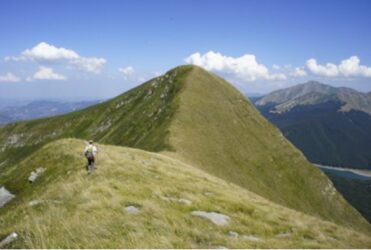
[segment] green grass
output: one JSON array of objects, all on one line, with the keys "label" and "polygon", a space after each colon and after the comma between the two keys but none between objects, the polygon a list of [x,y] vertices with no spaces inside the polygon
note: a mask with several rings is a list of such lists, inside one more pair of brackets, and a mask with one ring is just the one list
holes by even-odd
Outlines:
[{"label": "green grass", "polygon": [[[0,210],[0,238],[15,230],[19,235],[19,239],[6,247],[13,248],[213,248],[222,246],[230,248],[367,248],[371,246],[371,238],[365,235],[273,203],[245,189],[208,174],[196,168],[164,155],[128,148],[98,144],[99,152],[96,171],[89,177],[84,167],[85,161],[81,152],[85,144],[83,140],[65,139],[47,145],[30,156],[16,166],[19,172],[8,173],[0,179],[18,196]],[[228,226],[216,226],[207,220],[189,215],[193,210],[216,211],[232,217]],[[32,185],[27,182],[27,177],[30,172],[41,165],[47,170]],[[228,231],[235,231],[241,235],[253,235],[259,238],[258,242],[242,240],[242,237],[233,238],[228,235]],[[124,206],[133,204],[141,208],[139,214],[128,214],[123,211]],[[188,205],[164,200],[163,197],[184,198],[191,200],[192,204]],[[290,232],[290,238],[277,238],[277,233]],[[36,200],[48,201],[35,206],[30,206],[29,201]]]},{"label": "green grass", "polygon": [[[16,163],[46,143],[61,138],[72,137],[84,139],[90,139],[111,144],[128,146],[140,148],[156,152],[166,149],[171,151],[171,147],[168,143],[168,127],[178,106],[178,96],[184,77],[191,68],[184,68],[169,72],[166,76],[158,77],[151,80],[113,99],[86,109],[56,117],[14,123],[0,128],[0,163],[5,162],[0,168],[0,170],[4,169]],[[9,139],[13,136],[19,136],[19,142],[9,145]]]},{"label": "green grass", "polygon": [[[316,168],[311,165],[300,152],[282,136],[279,130],[266,121],[245,97],[224,80],[200,68],[193,66],[182,66],[169,71],[163,76],[155,78],[132,90],[104,103],[76,112],[57,117],[13,124],[0,128],[0,181],[10,174],[22,172],[11,184],[7,178],[6,186],[16,190],[25,188],[20,180],[25,173],[20,170],[19,163],[47,143],[62,138],[71,137],[83,139],[92,139],[102,143],[133,147],[155,152],[162,152],[225,180],[255,193],[281,205],[358,230],[370,231],[370,224],[337,193],[329,179]],[[63,173],[55,173],[54,178],[58,178]],[[11,139],[16,143],[10,144]]]},{"label": "green grass", "polygon": [[282,205],[354,228],[370,231],[370,226],[358,212],[347,203],[344,199],[334,188],[331,182],[323,173],[308,162],[301,152],[285,139],[279,130],[264,119],[248,100],[228,83],[222,79],[195,66],[192,71],[189,73],[180,96],[180,102],[179,109],[170,128],[170,143],[177,151],[171,155],[200,168],[212,174],[241,186],[266,198]]}]

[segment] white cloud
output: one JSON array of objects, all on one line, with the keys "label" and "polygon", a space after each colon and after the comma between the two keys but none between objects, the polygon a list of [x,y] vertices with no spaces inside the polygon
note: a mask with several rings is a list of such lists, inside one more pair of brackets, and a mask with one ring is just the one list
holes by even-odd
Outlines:
[{"label": "white cloud", "polygon": [[331,63],[327,63],[326,65],[318,65],[316,59],[312,58],[308,60],[307,59],[306,65],[311,72],[318,75],[331,77],[336,76],[340,73],[339,72],[338,69],[336,65]]},{"label": "white cloud", "polygon": [[290,73],[290,76],[297,77],[302,77],[307,76],[307,72],[305,71],[303,67],[295,67],[295,70],[294,68],[293,72]]},{"label": "white cloud", "polygon": [[64,80],[68,79],[64,76],[60,74],[55,73],[52,68],[43,66],[40,66],[38,71],[34,74],[32,78],[27,78],[28,81],[30,81],[34,79],[37,80]]},{"label": "white cloud", "polygon": [[341,61],[339,65],[336,65],[332,63],[328,63],[325,65],[321,65],[317,63],[316,59],[312,58],[306,61],[306,65],[309,70],[314,74],[322,76],[332,77],[339,76],[349,77],[352,76],[371,77],[371,68],[364,65],[360,65],[360,60],[357,56],[353,56],[349,58]]},{"label": "white cloud", "polygon": [[257,62],[255,55],[250,54],[246,54],[242,56],[237,58],[233,57],[225,56],[217,52],[210,51],[202,55],[197,52],[184,59],[186,63],[197,65],[200,66],[208,70],[213,71],[229,74],[241,80],[246,81],[253,81],[261,79],[270,80],[285,80],[287,77],[283,73],[273,74],[270,73],[266,66]]},{"label": "white cloud", "polygon": [[134,68],[132,66],[128,66],[124,68],[119,68],[119,72],[124,73],[122,74],[126,77],[131,76],[134,72]]},{"label": "white cloud", "polygon": [[371,77],[371,67],[368,67],[364,65],[360,65],[360,60],[357,56],[353,56],[348,59],[342,60],[338,67],[340,72],[345,76],[358,76]]},{"label": "white cloud", "polygon": [[66,59],[69,60],[73,59],[77,59],[80,57],[75,51],[63,48],[58,48],[54,46],[44,42],[42,42],[37,45],[31,49],[26,49],[26,50],[22,52],[21,56],[32,59],[37,60],[35,61],[42,60],[53,61]]},{"label": "white cloud", "polygon": [[15,75],[11,73],[8,72],[8,73],[4,75],[0,75],[0,82],[19,82],[21,79]]},{"label": "white cloud", "polygon": [[72,50],[61,47],[56,47],[45,42],[41,42],[31,49],[27,49],[22,52],[20,56],[9,56],[5,57],[5,61],[32,61],[36,62],[40,64],[60,62],[66,62],[71,65],[75,66],[78,69],[89,72],[94,73],[99,73],[107,61],[103,58],[89,57],[82,57],[76,52]]},{"label": "white cloud", "polygon": [[80,58],[73,60],[70,62],[71,64],[76,66],[78,69],[93,73],[98,74],[96,73],[100,73],[101,70],[106,63],[107,61],[103,58],[88,58],[80,57]]}]

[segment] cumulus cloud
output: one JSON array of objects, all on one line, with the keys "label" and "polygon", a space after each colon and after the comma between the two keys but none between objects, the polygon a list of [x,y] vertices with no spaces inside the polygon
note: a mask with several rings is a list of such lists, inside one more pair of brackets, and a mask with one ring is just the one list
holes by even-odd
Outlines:
[{"label": "cumulus cloud", "polygon": [[338,67],[340,72],[345,76],[358,76],[371,77],[371,67],[368,67],[364,65],[360,65],[360,60],[357,56],[353,56],[348,59],[342,60]]},{"label": "cumulus cloud", "polygon": [[126,66],[128,67],[119,68],[118,71],[123,74],[124,81],[125,80],[126,80],[130,78],[132,78],[132,77],[134,73],[135,72],[133,67],[131,66]]},{"label": "cumulus cloud", "polygon": [[134,72],[134,68],[132,66],[128,66],[124,68],[119,68],[119,72],[120,72],[126,77],[131,76]]},{"label": "cumulus cloud", "polygon": [[103,58],[88,58],[80,57],[80,58],[73,60],[70,63],[75,66],[79,69],[85,71],[97,74],[97,73],[101,73],[100,72],[107,61]]},{"label": "cumulus cloud", "polygon": [[26,58],[37,60],[44,60],[51,61],[67,59],[67,60],[72,59],[76,59],[80,57],[75,51],[63,48],[62,47],[58,48],[54,46],[44,42],[42,42],[30,49],[26,49],[26,50],[22,52],[22,56]]},{"label": "cumulus cloud", "polygon": [[71,65],[81,70],[93,73],[99,73],[103,67],[106,63],[106,60],[103,58],[89,57],[82,57],[76,52],[72,50],[61,47],[57,47],[49,44],[45,42],[41,42],[32,48],[24,50],[19,56],[11,56],[5,57],[5,61],[33,61],[42,64],[61,62],[66,62]]},{"label": "cumulus cloud", "polygon": [[317,63],[316,59],[312,58],[308,60],[307,59],[306,65],[311,72],[318,75],[331,77],[336,76],[340,73],[339,72],[338,69],[336,65],[331,63],[327,63],[326,65],[321,65]]},{"label": "cumulus cloud", "polygon": [[295,67],[295,70],[294,68],[293,72],[290,73],[290,76],[297,77],[302,77],[307,76],[307,72],[305,71],[303,67]]},{"label": "cumulus cloud", "polygon": [[54,72],[52,68],[43,66],[40,66],[38,71],[31,77],[27,78],[28,81],[37,80],[65,80],[68,79],[64,76],[60,74]]},{"label": "cumulus cloud", "polygon": [[241,80],[246,81],[253,81],[261,79],[270,80],[283,80],[287,79],[286,75],[282,73],[273,74],[269,72],[266,66],[257,62],[255,55],[250,54],[246,54],[240,57],[233,57],[222,55],[221,53],[210,51],[202,55],[198,52],[193,54],[186,58],[185,57],[185,62],[196,65],[200,66],[208,70],[213,71],[229,74]]},{"label": "cumulus cloud", "polygon": [[364,65],[360,65],[360,60],[357,56],[353,56],[349,58],[344,60],[343,60],[337,65],[332,63],[328,63],[324,65],[321,65],[317,63],[316,59],[312,58],[306,61],[306,65],[309,70],[314,74],[322,76],[332,77],[341,76],[348,77],[352,76],[371,77],[371,68]]},{"label": "cumulus cloud", "polygon": [[8,73],[4,75],[0,75],[0,82],[19,82],[21,79],[15,75],[11,73],[8,72]]}]

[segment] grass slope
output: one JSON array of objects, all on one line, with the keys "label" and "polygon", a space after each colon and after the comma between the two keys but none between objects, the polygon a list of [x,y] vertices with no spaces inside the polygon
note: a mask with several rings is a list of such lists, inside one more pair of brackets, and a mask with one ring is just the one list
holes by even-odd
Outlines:
[{"label": "grass slope", "polygon": [[[98,169],[91,176],[87,176],[81,151],[84,146],[84,141],[73,139],[64,139],[48,144],[25,159],[16,166],[17,171],[8,172],[0,178],[1,182],[18,196],[0,210],[0,239],[14,230],[19,234],[18,240],[5,247],[14,248],[211,248],[224,246],[231,248],[371,248],[371,238],[362,234],[337,225],[275,204],[248,191],[169,157],[136,149],[104,145],[99,145]],[[217,226],[205,219],[193,217],[190,213],[195,210],[213,211],[229,215],[231,220],[228,226]],[[47,170],[32,184],[28,184],[27,179],[30,172],[41,166]],[[129,214],[123,210],[126,205],[134,205],[141,208],[139,214]],[[185,198],[193,202],[189,206],[163,198]],[[244,240],[242,235],[258,237],[259,241]],[[240,236],[235,238],[229,235],[229,231],[239,232]],[[28,203],[36,200],[44,202],[33,206]],[[281,233],[289,233],[287,237],[282,238],[276,237]]]},{"label": "grass slope", "polygon": [[224,80],[200,68],[193,66],[182,66],[169,71],[163,76],[154,79],[110,101],[73,113],[58,117],[18,123],[6,126],[0,129],[0,178],[10,171],[16,171],[15,166],[23,159],[50,141],[67,137],[74,137],[95,140],[104,143],[134,147],[156,152],[165,152],[221,178],[239,185],[279,204],[350,227],[365,230],[370,230],[368,223],[338,194],[329,180],[321,171],[309,164],[300,152],[284,138],[280,132],[262,117],[245,97]]},{"label": "grass slope", "polygon": [[332,184],[323,173],[308,162],[301,152],[285,139],[280,131],[263,118],[250,102],[243,95],[222,79],[195,66],[188,76],[180,95],[179,109],[170,128],[170,143],[176,150],[173,155],[210,173],[246,188],[277,203],[348,226],[357,228],[370,229],[369,225],[355,209],[348,205],[344,199],[334,188]]},{"label": "grass slope", "polygon": [[56,117],[14,123],[0,128],[0,170],[4,169],[14,164],[46,143],[60,138],[73,137],[98,141],[113,144],[135,147],[157,152],[158,151],[171,148],[167,142],[168,127],[172,116],[177,108],[177,103],[176,99],[182,82],[186,74],[190,69],[185,68],[181,68],[164,76],[155,78],[109,101],[79,111]]}]

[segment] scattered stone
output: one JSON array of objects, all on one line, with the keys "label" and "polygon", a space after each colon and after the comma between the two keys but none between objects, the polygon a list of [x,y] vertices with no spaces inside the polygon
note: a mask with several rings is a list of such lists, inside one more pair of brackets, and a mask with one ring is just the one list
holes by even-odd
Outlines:
[{"label": "scattered stone", "polygon": [[291,233],[287,232],[283,232],[285,233],[280,233],[275,236],[278,238],[286,238],[291,236]]},{"label": "scattered stone", "polygon": [[111,127],[112,124],[113,123],[109,120],[99,125],[99,127],[95,130],[98,132],[102,132],[106,130]]},{"label": "scattered stone", "polygon": [[259,241],[261,240],[257,237],[252,235],[248,235],[248,236],[245,235],[243,236],[242,237],[243,240],[254,241]]},{"label": "scattered stone", "polygon": [[7,143],[8,145],[12,145],[17,144],[20,140],[22,136],[22,133],[21,135],[15,134],[14,135],[10,135],[8,138]]},{"label": "scattered stone", "polygon": [[64,202],[57,200],[33,200],[29,202],[28,205],[31,206],[35,206],[40,204],[47,203],[61,204]]},{"label": "scattered stone", "polygon": [[44,202],[40,200],[33,200],[29,202],[28,205],[31,206],[35,206],[40,204]]},{"label": "scattered stone", "polygon": [[125,206],[125,211],[128,213],[133,213],[134,214],[139,212],[140,210],[140,209],[134,206],[127,206],[126,208]]},{"label": "scattered stone", "polygon": [[2,248],[7,245],[11,243],[18,238],[18,234],[15,232],[13,232],[10,234],[4,239],[0,242],[0,248]]},{"label": "scattered stone", "polygon": [[215,224],[219,226],[229,225],[230,217],[226,215],[214,212],[197,211],[193,211],[192,213],[191,211],[191,215],[208,219]]},{"label": "scattered stone", "polygon": [[162,200],[173,202],[181,203],[187,205],[193,204],[192,203],[192,201],[184,198],[180,198],[168,197],[161,197]]},{"label": "scattered stone", "polygon": [[34,171],[32,171],[28,179],[29,182],[31,183],[35,182],[39,175],[43,172],[44,172],[45,169],[41,167],[39,168],[38,168]]},{"label": "scattered stone", "polygon": [[5,187],[1,187],[0,190],[0,208],[2,207],[12,199],[16,196],[14,195],[8,191]]},{"label": "scattered stone", "polygon": [[229,231],[228,235],[233,238],[236,238],[240,235],[238,233],[233,231]]},{"label": "scattered stone", "polygon": [[158,84],[156,81],[153,81],[151,84],[152,87],[157,88]]}]

